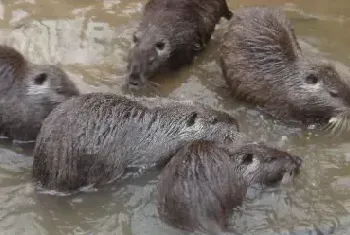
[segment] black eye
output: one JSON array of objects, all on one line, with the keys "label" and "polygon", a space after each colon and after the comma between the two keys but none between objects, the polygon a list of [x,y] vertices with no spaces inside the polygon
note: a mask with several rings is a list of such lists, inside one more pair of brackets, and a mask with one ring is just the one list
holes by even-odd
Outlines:
[{"label": "black eye", "polygon": [[219,120],[215,117],[211,119],[211,124],[213,125],[217,123],[218,121]]},{"label": "black eye", "polygon": [[246,154],[244,155],[242,160],[244,164],[249,164],[253,162],[253,157],[255,156],[251,153]]},{"label": "black eye", "polygon": [[162,50],[163,50],[165,45],[164,42],[160,42],[156,43],[156,45],[157,49]]},{"label": "black eye", "polygon": [[42,85],[47,79],[47,74],[43,73],[40,74],[34,78],[34,83],[38,85]]},{"label": "black eye", "polygon": [[193,112],[187,121],[187,126],[189,127],[194,125],[198,115],[196,112]]},{"label": "black eye", "polygon": [[330,93],[331,96],[335,98],[338,97],[338,92],[334,90],[331,90]]},{"label": "black eye", "polygon": [[319,80],[318,77],[312,74],[310,75],[308,75],[305,80],[307,82],[305,83],[312,84],[317,84]]},{"label": "black eye", "polygon": [[136,43],[139,41],[138,36],[137,38],[136,34],[133,34],[133,42]]}]

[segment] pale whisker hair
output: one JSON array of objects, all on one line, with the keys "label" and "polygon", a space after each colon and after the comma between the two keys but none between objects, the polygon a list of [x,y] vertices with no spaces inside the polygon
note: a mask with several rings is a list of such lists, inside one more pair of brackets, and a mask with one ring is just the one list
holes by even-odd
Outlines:
[{"label": "pale whisker hair", "polygon": [[159,88],[160,86],[160,84],[152,81],[147,81],[146,84],[147,87],[149,88],[156,89],[154,88]]},{"label": "pale whisker hair", "polygon": [[350,124],[349,120],[350,116],[350,110],[348,110],[346,111],[341,113],[335,117],[331,118],[328,123],[328,124],[323,127],[323,131],[328,132],[332,136],[338,136],[344,133],[345,132],[350,131]]}]

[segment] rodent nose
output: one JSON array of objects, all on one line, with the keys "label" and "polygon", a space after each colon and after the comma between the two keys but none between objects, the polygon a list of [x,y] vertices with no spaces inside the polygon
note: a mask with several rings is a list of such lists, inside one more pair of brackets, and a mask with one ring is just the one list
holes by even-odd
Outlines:
[{"label": "rodent nose", "polygon": [[298,156],[294,156],[295,161],[293,162],[295,162],[295,166],[294,171],[295,175],[298,175],[299,174],[303,163],[302,159]]},{"label": "rodent nose", "polygon": [[130,85],[136,86],[140,85],[140,81],[135,79],[131,79],[129,82]]},{"label": "rodent nose", "polygon": [[295,160],[298,166],[301,167],[303,162],[301,158],[299,156],[295,156]]},{"label": "rodent nose", "polygon": [[139,86],[139,82],[135,81],[130,81],[130,85],[137,86]]},{"label": "rodent nose", "polygon": [[140,85],[141,81],[140,80],[140,75],[136,72],[132,72],[129,77],[129,84],[136,86]]}]

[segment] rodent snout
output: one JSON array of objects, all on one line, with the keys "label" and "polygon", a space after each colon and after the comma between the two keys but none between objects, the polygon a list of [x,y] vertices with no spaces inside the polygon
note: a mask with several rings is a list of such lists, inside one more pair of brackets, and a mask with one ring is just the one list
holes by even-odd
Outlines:
[{"label": "rodent snout", "polygon": [[294,180],[295,176],[299,174],[300,173],[300,169],[299,168],[295,168],[295,169],[288,171],[284,173],[281,181],[281,184],[288,184],[292,182]]},{"label": "rodent snout", "polygon": [[142,75],[140,73],[140,69],[138,69],[138,66],[132,66],[128,77],[128,83],[130,86],[137,87],[142,85],[143,83],[142,79]]},{"label": "rodent snout", "polygon": [[299,174],[302,166],[303,164],[303,160],[298,156],[294,156],[296,155],[292,156],[293,160],[293,163],[292,168],[288,168],[290,169],[289,171],[289,175],[290,173],[292,177],[293,177]]},{"label": "rodent snout", "polygon": [[293,156],[295,161],[296,167],[297,165],[296,170],[298,170],[299,173],[301,166],[302,168],[303,160],[298,156]]},{"label": "rodent snout", "polygon": [[292,156],[293,160],[293,163],[291,167],[287,167],[289,168],[283,175],[281,182],[283,184],[287,184],[293,181],[296,176],[300,173],[300,169],[301,169],[303,163],[302,159],[298,156]]},{"label": "rodent snout", "polygon": [[134,73],[132,72],[129,77],[129,84],[135,86],[139,86],[141,84],[140,77],[138,73]]}]

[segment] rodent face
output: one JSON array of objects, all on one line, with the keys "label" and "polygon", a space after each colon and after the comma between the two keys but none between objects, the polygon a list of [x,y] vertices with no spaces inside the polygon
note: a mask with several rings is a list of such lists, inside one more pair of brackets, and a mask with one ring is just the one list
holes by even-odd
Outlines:
[{"label": "rodent face", "polygon": [[56,66],[52,65],[32,65],[27,74],[25,82],[26,86],[26,94],[29,99],[37,101],[39,103],[43,103],[47,105],[51,104],[52,105],[60,103],[75,95],[80,95],[78,90],[72,81],[70,81],[66,73],[60,68]]},{"label": "rodent face", "polygon": [[295,94],[297,96],[294,100],[301,102],[297,105],[306,116],[316,116],[328,119],[334,117],[350,108],[350,86],[341,80],[340,76],[333,66],[326,64],[310,64],[308,69],[302,71],[300,77],[301,81],[300,91]]},{"label": "rodent face", "polygon": [[299,174],[302,163],[301,158],[297,156],[293,156],[288,153],[269,147],[261,143],[250,143],[242,146],[234,152],[234,154],[231,153],[231,158],[233,161],[237,161],[238,167],[248,185],[259,183],[265,185],[270,185],[278,183],[287,183],[293,180],[296,175]]},{"label": "rodent face", "polygon": [[170,56],[170,45],[169,41],[161,34],[157,28],[153,27],[149,27],[146,29],[137,31],[133,34],[133,38],[134,46],[131,50],[129,56],[127,69],[129,74],[128,77],[128,83],[133,86],[141,86],[146,84],[149,78],[153,76],[161,67],[166,65],[167,61]]}]

